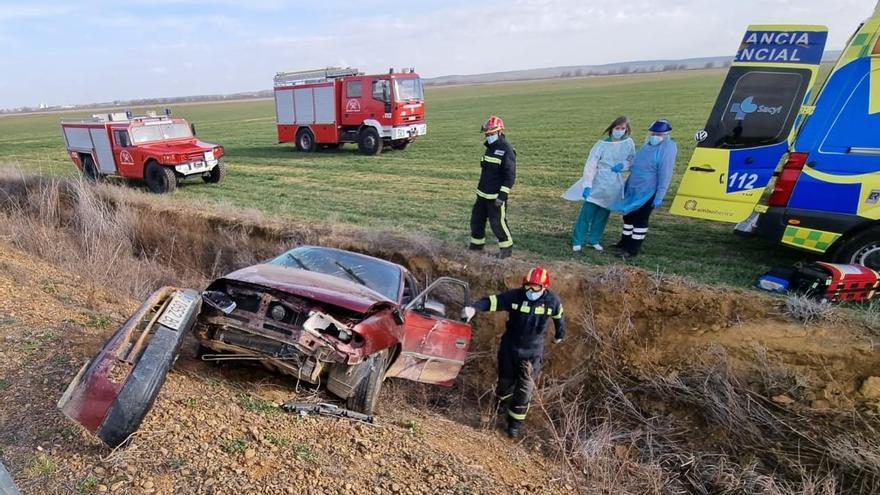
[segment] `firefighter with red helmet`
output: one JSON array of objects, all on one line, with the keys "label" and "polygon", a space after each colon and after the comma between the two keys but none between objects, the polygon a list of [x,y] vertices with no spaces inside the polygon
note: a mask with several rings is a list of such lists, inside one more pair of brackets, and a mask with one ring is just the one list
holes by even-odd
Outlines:
[{"label": "firefighter with red helmet", "polygon": [[500,410],[506,409],[508,420],[508,434],[513,438],[519,437],[528,409],[534,384],[538,377],[544,350],[544,338],[548,321],[552,319],[555,327],[554,343],[561,343],[565,333],[565,323],[562,305],[557,295],[549,290],[550,275],[544,268],[536,267],[525,275],[521,287],[483,298],[462,311],[464,319],[469,320],[479,311],[508,311],[508,319],[498,352],[498,381],[496,391]]},{"label": "firefighter with red helmet", "polygon": [[513,242],[507,220],[507,200],[515,181],[516,165],[516,151],[506,140],[504,132],[504,123],[502,119],[493,115],[482,125],[481,130],[486,137],[484,154],[481,159],[481,172],[470,222],[471,229],[470,250],[482,250],[486,243],[486,225],[487,219],[498,241],[500,258],[505,258],[511,255]]}]

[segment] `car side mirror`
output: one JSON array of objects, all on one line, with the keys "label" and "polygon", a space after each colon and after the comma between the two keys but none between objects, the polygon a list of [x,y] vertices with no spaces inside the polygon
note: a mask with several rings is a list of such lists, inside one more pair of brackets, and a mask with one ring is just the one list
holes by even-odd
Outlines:
[{"label": "car side mirror", "polygon": [[195,123],[191,123],[190,125],[191,133],[194,137],[195,136],[197,135],[196,130],[196,128],[194,124]]}]

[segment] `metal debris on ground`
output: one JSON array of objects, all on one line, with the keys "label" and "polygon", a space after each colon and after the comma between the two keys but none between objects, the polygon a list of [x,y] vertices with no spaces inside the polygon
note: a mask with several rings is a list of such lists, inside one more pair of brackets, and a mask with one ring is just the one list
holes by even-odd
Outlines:
[{"label": "metal debris on ground", "polygon": [[339,407],[335,405],[327,403],[310,403],[302,402],[288,401],[283,403],[281,407],[284,411],[298,414],[303,417],[312,414],[337,417],[373,424],[374,420],[373,416],[360,413]]}]

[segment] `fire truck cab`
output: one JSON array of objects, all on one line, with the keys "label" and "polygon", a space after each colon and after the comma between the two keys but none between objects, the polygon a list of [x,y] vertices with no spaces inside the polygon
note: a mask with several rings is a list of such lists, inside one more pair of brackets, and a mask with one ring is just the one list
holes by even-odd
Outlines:
[{"label": "fire truck cab", "polygon": [[423,87],[419,76],[412,68],[396,72],[392,69],[386,74],[366,75],[353,68],[325,68],[327,69],[277,73],[274,79],[274,86],[278,139],[279,143],[294,142],[298,151],[314,151],[320,146],[333,149],[345,143],[357,143],[359,152],[369,155],[379,154],[385,145],[402,150],[418,137],[426,134]]},{"label": "fire truck cab", "polygon": [[144,116],[134,116],[130,112],[93,115],[92,119],[61,121],[62,133],[69,155],[74,163],[88,180],[95,181],[107,176],[112,176],[145,181],[150,191],[157,193],[173,192],[181,179],[200,177],[207,183],[220,183],[227,174],[222,159],[224,152],[223,147],[196,139],[194,126],[179,118],[172,118],[170,110],[166,109],[165,115],[161,115],[151,112]]},{"label": "fire truck cab", "polygon": [[824,26],[750,26],[704,129],[696,134],[697,145],[670,210],[673,214],[734,223],[738,232],[763,237],[791,247],[819,254],[837,262],[859,264],[880,270],[880,8],[856,30],[815,99],[811,97],[828,32]]}]

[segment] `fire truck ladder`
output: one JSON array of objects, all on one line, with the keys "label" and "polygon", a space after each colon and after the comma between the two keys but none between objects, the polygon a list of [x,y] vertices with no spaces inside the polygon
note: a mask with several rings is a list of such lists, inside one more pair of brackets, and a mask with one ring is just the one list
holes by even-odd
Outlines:
[{"label": "fire truck ladder", "polygon": [[274,80],[275,86],[280,86],[315,83],[327,81],[340,77],[358,75],[359,73],[358,69],[352,68],[327,67],[323,69],[283,72],[279,72],[275,75]]}]

